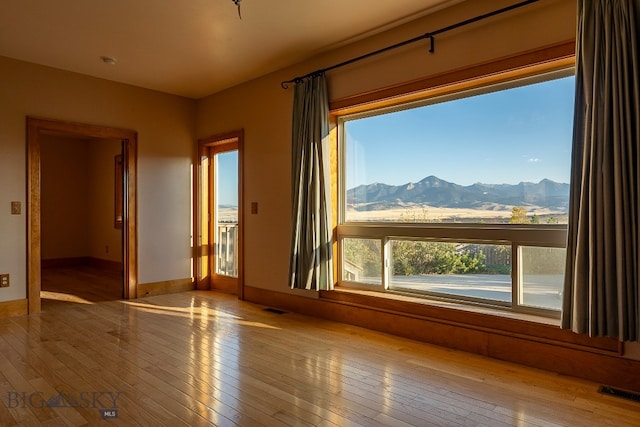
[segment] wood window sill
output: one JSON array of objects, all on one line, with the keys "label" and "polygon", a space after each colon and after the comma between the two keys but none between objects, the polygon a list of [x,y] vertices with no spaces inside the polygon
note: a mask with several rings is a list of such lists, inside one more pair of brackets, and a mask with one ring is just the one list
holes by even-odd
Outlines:
[{"label": "wood window sill", "polygon": [[[320,298],[327,301],[397,314],[460,327],[522,338],[527,340],[538,341],[569,347],[579,347],[586,350],[611,354],[620,354],[622,348],[618,340],[606,338],[594,338],[574,333],[560,328],[560,320],[484,306],[470,305],[449,301],[431,299],[387,292],[381,292],[340,287],[332,291],[321,291]],[[373,316],[371,322],[376,322]]]}]

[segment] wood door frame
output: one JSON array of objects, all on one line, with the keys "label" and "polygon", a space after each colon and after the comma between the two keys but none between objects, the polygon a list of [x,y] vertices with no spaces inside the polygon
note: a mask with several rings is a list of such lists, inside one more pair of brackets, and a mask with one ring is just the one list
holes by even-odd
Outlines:
[{"label": "wood door frame", "polygon": [[204,137],[198,140],[198,156],[194,179],[194,220],[196,235],[195,267],[196,289],[212,289],[210,271],[205,275],[200,270],[202,257],[210,256],[209,251],[201,248],[201,237],[203,232],[211,233],[211,227],[207,230],[202,230],[201,217],[202,203],[200,195],[200,183],[202,168],[202,156],[208,157],[211,148],[234,141],[237,143],[238,159],[238,267],[237,288],[235,292],[240,300],[244,300],[244,191],[243,176],[244,154],[244,129]]},{"label": "wood door frame", "polygon": [[124,181],[127,189],[124,193],[123,214],[123,239],[124,299],[132,299],[137,297],[137,165],[137,131],[41,118],[27,117],[27,199],[28,203],[27,216],[27,293],[29,313],[41,312],[41,301],[40,297],[41,285],[41,180],[40,136],[44,132],[49,132],[91,138],[117,139],[125,140]]}]

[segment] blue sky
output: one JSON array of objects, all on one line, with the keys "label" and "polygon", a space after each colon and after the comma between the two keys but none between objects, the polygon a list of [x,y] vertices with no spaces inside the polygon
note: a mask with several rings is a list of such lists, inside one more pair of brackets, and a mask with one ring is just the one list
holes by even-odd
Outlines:
[{"label": "blue sky", "polygon": [[414,182],[431,175],[462,185],[470,185],[477,182],[496,184],[516,184],[522,181],[537,182],[544,178],[569,183],[575,78],[571,76],[536,84],[393,113],[355,120],[347,122],[347,188],[375,182],[398,185]]},{"label": "blue sky", "polygon": [[238,154],[237,149],[233,151],[220,153],[216,155],[217,161],[217,178],[216,182],[218,186],[217,191],[218,204],[236,206],[238,205]]}]

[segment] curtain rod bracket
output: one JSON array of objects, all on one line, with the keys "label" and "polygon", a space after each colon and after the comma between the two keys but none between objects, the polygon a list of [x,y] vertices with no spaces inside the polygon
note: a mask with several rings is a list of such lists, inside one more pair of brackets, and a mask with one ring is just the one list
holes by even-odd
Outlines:
[{"label": "curtain rod bracket", "polygon": [[425,36],[429,39],[430,43],[429,53],[433,54],[435,51],[435,39],[433,35],[428,33]]}]

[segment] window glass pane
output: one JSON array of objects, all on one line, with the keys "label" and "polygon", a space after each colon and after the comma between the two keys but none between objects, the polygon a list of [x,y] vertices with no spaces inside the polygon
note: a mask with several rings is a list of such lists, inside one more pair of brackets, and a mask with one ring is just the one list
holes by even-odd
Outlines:
[{"label": "window glass pane", "polygon": [[216,235],[215,240],[216,266],[216,274],[234,277],[238,277],[238,150],[233,150],[215,154],[214,173],[215,193],[215,201]]},{"label": "window glass pane", "polygon": [[375,239],[343,238],[342,259],[342,279],[348,281],[380,285],[382,284],[382,269],[381,246],[380,240]]},{"label": "window glass pane", "polygon": [[349,119],[344,122],[345,221],[376,221],[466,223],[525,223],[532,224],[563,223],[567,221],[574,90],[574,76],[568,76],[517,87],[495,89],[461,97],[437,100],[428,105],[371,116]]},{"label": "window glass pane", "polygon": [[521,287],[520,292],[522,305],[555,310],[562,310],[562,296],[566,255],[566,248],[520,247],[521,255]]},{"label": "window glass pane", "polygon": [[421,292],[452,295],[469,298],[498,301],[508,303],[512,302],[511,261],[511,246],[507,245],[474,244],[464,243],[423,241],[391,240],[391,249],[392,271],[389,288],[400,291]]}]

